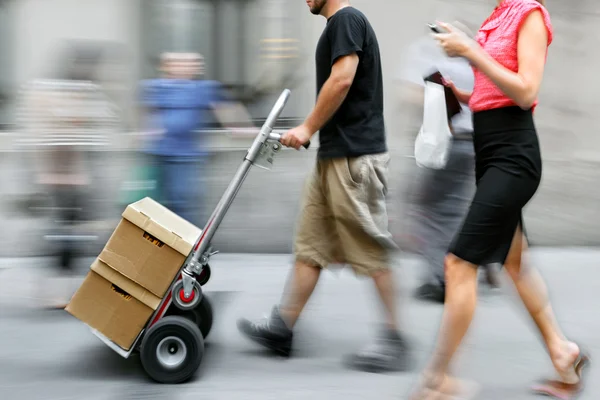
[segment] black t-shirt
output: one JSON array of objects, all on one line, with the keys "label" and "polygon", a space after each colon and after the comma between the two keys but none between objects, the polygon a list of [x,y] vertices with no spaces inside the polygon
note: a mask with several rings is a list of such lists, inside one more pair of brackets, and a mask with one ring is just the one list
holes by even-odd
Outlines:
[{"label": "black t-shirt", "polygon": [[317,46],[316,55],[317,95],[331,73],[333,64],[338,58],[355,53],[360,57],[354,80],[344,101],[336,113],[319,131],[320,148],[318,154],[319,158],[350,157],[387,152],[383,111],[383,82],[379,47],[375,33],[364,14],[352,7],[344,7],[329,18]]}]

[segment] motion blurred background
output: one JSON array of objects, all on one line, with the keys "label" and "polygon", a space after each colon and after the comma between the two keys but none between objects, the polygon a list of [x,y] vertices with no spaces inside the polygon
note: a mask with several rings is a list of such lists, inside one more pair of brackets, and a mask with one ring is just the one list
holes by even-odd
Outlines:
[{"label": "motion blurred background", "polygon": [[[64,103],[71,114],[98,111],[86,128],[71,121],[68,129],[85,178],[86,205],[92,222],[84,230],[92,239],[83,246],[84,254],[95,255],[111,233],[125,204],[146,192],[148,182],[135,173],[145,166],[139,145],[146,131],[138,87],[142,80],[160,77],[158,66],[163,52],[200,53],[204,60],[204,78],[220,82],[236,105],[226,124],[218,116],[200,132],[208,157],[199,183],[208,195],[197,206],[210,211],[219,199],[251,141],[254,133],[232,133],[230,127],[259,126],[283,88],[292,89],[292,96],[278,123],[280,129],[291,127],[303,119],[315,101],[314,48],[326,21],[309,13],[303,0],[4,0],[0,2],[0,222],[0,257],[43,256],[53,252],[47,236],[57,220],[35,175],[50,168],[39,164],[61,135],[39,139],[50,131],[39,125],[46,106],[31,101],[32,90],[60,91],[56,80],[75,82],[93,81],[94,87],[74,86],[63,90],[88,93],[80,112]],[[555,29],[555,40],[550,49],[547,70],[536,117],[545,162],[543,183],[526,216],[534,246],[600,245],[598,204],[600,171],[599,100],[595,80],[600,60],[595,48],[599,34],[596,28],[600,6],[591,0],[548,1]],[[477,27],[495,5],[495,0],[411,1],[355,0],[351,3],[367,14],[379,38],[384,66],[387,134],[392,158],[390,205],[392,230],[402,242],[404,194],[416,169],[411,151],[418,125],[410,115],[419,115],[403,98],[402,84],[396,79],[405,60],[406,47],[427,35],[426,23],[437,19],[452,20],[459,17]],[[302,181],[315,156],[317,141],[309,151],[285,151],[270,172],[253,170],[215,238],[215,246],[225,252],[289,253]]]},{"label": "motion blurred background", "polygon": [[[281,151],[272,171],[253,168],[214,239],[213,245],[223,253],[210,260],[215,272],[207,287],[217,315],[201,377],[187,386],[149,386],[136,357],[125,361],[92,336],[87,327],[61,310],[55,313],[38,310],[51,300],[65,301],[79,284],[67,281],[55,300],[53,285],[45,276],[62,267],[80,282],[115,228],[126,205],[158,191],[153,166],[144,150],[162,132],[143,102],[142,84],[174,72],[219,86],[223,107],[204,111],[197,137],[203,165],[188,190],[199,189],[191,220],[200,226],[219,200],[257,132],[283,88],[291,88],[292,95],[277,124],[277,129],[291,128],[303,120],[315,102],[314,50],[326,20],[311,15],[304,0],[0,0],[0,399],[50,400],[55,399],[266,399],[332,399],[396,398],[417,379],[415,374],[384,376],[347,372],[339,361],[372,334],[370,322],[378,317],[370,300],[359,294],[368,288],[349,274],[325,274],[299,335],[300,358],[285,365],[252,351],[235,329],[235,319],[268,309],[279,296],[288,268],[294,227],[304,178],[315,161],[318,137],[308,151]],[[593,318],[598,290],[597,249],[563,249],[572,246],[599,247],[600,159],[599,38],[600,2],[592,0],[547,0],[555,30],[536,116],[544,163],[544,175],[540,189],[525,214],[534,263],[542,266],[560,319],[568,324],[569,333],[597,353],[598,318]],[[415,287],[422,265],[411,257],[410,196],[420,171],[411,155],[422,116],[422,107],[402,80],[402,68],[413,62],[407,49],[429,37],[428,22],[458,20],[475,30],[494,8],[496,0],[351,0],[368,17],[378,36],[383,62],[386,123],[391,162],[389,205],[391,230],[405,252],[393,259],[403,297]],[[484,296],[473,336],[466,348],[465,373],[486,385],[485,399],[522,399],[527,386],[548,363],[535,338],[503,296]],[[442,307],[416,302],[402,309],[402,320],[414,341],[416,358],[425,360],[435,337]],[[597,399],[600,387],[591,381],[585,399]]]}]

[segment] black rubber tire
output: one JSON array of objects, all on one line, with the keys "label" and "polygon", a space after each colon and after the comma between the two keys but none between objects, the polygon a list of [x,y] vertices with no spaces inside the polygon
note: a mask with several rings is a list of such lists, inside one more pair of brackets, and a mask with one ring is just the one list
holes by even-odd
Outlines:
[{"label": "black rubber tire", "polygon": [[207,264],[203,269],[201,273],[196,278],[199,284],[203,286],[207,284],[211,277],[211,269],[209,264]]},{"label": "black rubber tire", "polygon": [[181,316],[193,322],[198,326],[203,337],[205,340],[207,338],[211,330],[213,322],[213,309],[210,300],[204,293],[203,297],[199,304],[193,310],[181,310],[174,305],[170,305],[167,315]]},{"label": "black rubber tire", "polygon": [[[159,383],[168,384],[176,384],[184,382],[193,377],[197,371],[201,363],[204,353],[204,340],[198,326],[186,318],[179,316],[168,316],[163,318],[150,328],[144,336],[140,352],[141,363],[144,369],[150,378]],[[185,345],[187,353],[181,365],[175,368],[170,369],[162,365],[158,358],[157,352],[159,344],[167,337],[174,337],[179,339]]]},{"label": "black rubber tire", "polygon": [[198,326],[204,338],[208,337],[213,325],[213,310],[212,305],[209,298],[205,294],[202,299],[202,300],[194,310],[198,318]]}]

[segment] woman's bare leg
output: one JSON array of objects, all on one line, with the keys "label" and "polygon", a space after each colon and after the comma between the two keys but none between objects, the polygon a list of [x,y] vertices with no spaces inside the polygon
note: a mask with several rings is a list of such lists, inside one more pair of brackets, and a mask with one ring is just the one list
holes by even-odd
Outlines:
[{"label": "woman's bare leg", "polygon": [[444,306],[444,311],[436,345],[432,358],[424,374],[424,383],[420,393],[415,394],[412,399],[434,399],[454,391],[457,385],[448,375],[450,364],[469,327],[474,315],[477,298],[477,267],[451,254],[446,257],[445,264],[446,294]]},{"label": "woman's bare leg", "polygon": [[437,343],[429,370],[436,374],[445,374],[448,370],[452,358],[466,334],[474,315],[477,299],[477,266],[450,254],[446,257],[445,267],[446,293],[443,316]]},{"label": "woman's bare leg", "polygon": [[506,270],[512,280],[521,299],[540,332],[555,368],[566,383],[576,383],[579,379],[572,367],[579,354],[579,349],[577,345],[567,340],[556,321],[548,296],[547,288],[539,272],[524,262],[524,257],[528,248],[527,243],[522,232],[519,228],[514,237],[510,252],[505,263]]}]

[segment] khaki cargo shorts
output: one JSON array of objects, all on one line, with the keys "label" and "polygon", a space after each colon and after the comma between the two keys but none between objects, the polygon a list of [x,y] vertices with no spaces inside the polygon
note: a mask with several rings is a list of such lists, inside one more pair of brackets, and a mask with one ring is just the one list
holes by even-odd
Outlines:
[{"label": "khaki cargo shorts", "polygon": [[318,160],[316,166],[307,179],[302,201],[300,215],[296,230],[294,249],[296,260],[302,261],[325,268],[330,264],[346,264],[351,266],[357,275],[371,275],[377,271],[390,269],[389,250],[397,248],[388,229],[388,219],[386,203],[386,196],[388,189],[387,173],[390,158],[388,152],[351,158],[341,158]]}]

